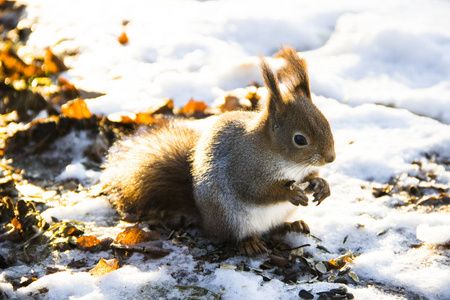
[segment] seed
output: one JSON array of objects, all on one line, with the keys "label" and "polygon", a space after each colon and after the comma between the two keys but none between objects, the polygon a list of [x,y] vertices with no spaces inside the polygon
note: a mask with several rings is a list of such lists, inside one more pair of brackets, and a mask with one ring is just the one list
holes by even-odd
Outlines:
[{"label": "seed", "polygon": [[338,278],[334,280],[334,284],[335,283],[347,284],[349,282],[344,278]]},{"label": "seed", "polygon": [[325,265],[324,266],[323,262],[320,262],[315,265],[316,270],[323,274],[327,273],[327,269]]},{"label": "seed", "polygon": [[359,278],[358,278],[357,274],[352,271],[351,270],[348,274],[350,278],[354,280],[355,282],[359,282]]},{"label": "seed", "polygon": [[299,292],[299,297],[303,299],[314,299],[314,295],[307,291],[303,289]]},{"label": "seed", "polygon": [[344,295],[347,293],[347,289],[344,287],[340,287],[336,289],[332,289],[329,291],[335,294]]}]

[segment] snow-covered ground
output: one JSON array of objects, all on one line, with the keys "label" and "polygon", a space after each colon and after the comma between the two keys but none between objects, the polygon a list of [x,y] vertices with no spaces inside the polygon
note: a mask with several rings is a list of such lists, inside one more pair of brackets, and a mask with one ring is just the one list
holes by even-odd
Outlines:
[{"label": "snow-covered ground", "polygon": [[[310,1],[290,0],[268,1],[195,1],[191,0],[115,1],[60,1],[32,0],[27,3],[28,17],[36,23],[26,47],[22,48],[20,55],[32,52],[40,53],[49,45],[57,55],[77,51],[77,55],[67,57],[65,62],[71,69],[62,75],[79,88],[106,93],[101,97],[87,101],[90,110],[98,115],[121,111],[144,111],[155,99],[172,98],[179,107],[192,98],[210,103],[234,89],[246,87],[253,81],[262,82],[258,67],[257,53],[272,57],[282,45],[287,44],[297,48],[308,63],[313,99],[329,120],[335,137],[337,160],[323,169],[322,175],[331,184],[332,196],[319,206],[300,207],[298,213],[331,254],[317,250],[315,255],[322,260],[329,260],[341,254],[341,247],[359,254],[351,267],[366,284],[348,286],[357,299],[401,299],[398,293],[391,294],[393,287],[400,288],[426,299],[450,299],[450,281],[449,252],[443,245],[450,243],[450,216],[448,210],[409,209],[401,205],[404,198],[395,196],[374,197],[371,190],[397,176],[407,185],[418,184],[414,176],[425,170],[437,174],[436,182],[449,188],[450,170],[427,159],[425,154],[438,153],[440,158],[450,158],[450,25],[450,2],[441,0],[341,1]],[[195,262],[188,248],[179,247],[164,259],[143,261],[137,253],[127,261],[128,265],[97,279],[86,272],[61,272],[45,276],[14,293],[20,298],[45,286],[48,299],[100,299],[153,298],[157,290],[168,289],[178,298],[177,290],[168,288],[179,284],[170,274],[183,268],[192,277]],[[206,265],[213,273],[186,279],[217,293],[221,291],[223,299],[295,299],[300,289],[322,291],[338,285],[320,282],[308,284],[287,285],[276,279],[266,282],[256,274]],[[49,208],[43,215],[106,225],[113,212],[105,198],[89,199],[82,195],[72,200],[74,206]],[[66,170],[61,179],[76,175],[92,181],[99,175],[85,170],[78,157]],[[93,255],[74,250],[57,257],[58,264],[65,265],[77,256]],[[311,238],[289,235],[286,240],[293,246],[316,242]],[[12,286],[2,280],[6,274],[0,273],[0,287],[13,297]],[[116,41],[124,29],[130,42],[125,47]],[[249,260],[248,264],[257,268],[263,260]],[[274,68],[281,65],[281,60],[269,59]],[[243,257],[231,259],[227,264],[239,264]],[[5,272],[30,272],[25,267]],[[106,252],[88,258],[97,261]],[[421,247],[410,247],[421,242],[426,243]],[[423,162],[420,168],[414,160]],[[123,20],[130,21],[124,28]]]}]

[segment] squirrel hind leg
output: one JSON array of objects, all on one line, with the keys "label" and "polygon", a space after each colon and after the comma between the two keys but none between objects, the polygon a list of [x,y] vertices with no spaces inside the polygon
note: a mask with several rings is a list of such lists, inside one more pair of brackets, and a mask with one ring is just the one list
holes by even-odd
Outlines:
[{"label": "squirrel hind leg", "polygon": [[287,222],[277,227],[270,232],[273,234],[280,234],[282,235],[293,232],[298,233],[307,234],[305,235],[310,234],[310,229],[306,222],[302,220],[298,220],[294,222]]},{"label": "squirrel hind leg", "polygon": [[260,255],[266,254],[267,252],[267,248],[264,242],[259,239],[259,238],[253,236],[244,239],[239,242],[238,243],[238,250],[243,254],[248,256],[249,257],[254,257]]}]

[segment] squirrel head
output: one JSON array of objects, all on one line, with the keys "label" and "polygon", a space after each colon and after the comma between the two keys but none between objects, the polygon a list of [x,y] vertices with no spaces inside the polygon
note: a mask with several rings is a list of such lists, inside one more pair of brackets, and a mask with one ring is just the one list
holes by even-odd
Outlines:
[{"label": "squirrel head", "polygon": [[265,109],[266,123],[266,131],[271,149],[290,161],[304,165],[315,166],[321,166],[333,162],[335,158],[334,141],[330,126],[327,120],[317,107],[312,103],[307,71],[306,62],[298,56],[296,51],[290,47],[284,47],[279,54],[288,62],[278,73],[279,78],[286,84],[288,91],[282,94],[277,79],[265,60],[261,56],[261,67],[264,80],[269,96],[267,105]]}]

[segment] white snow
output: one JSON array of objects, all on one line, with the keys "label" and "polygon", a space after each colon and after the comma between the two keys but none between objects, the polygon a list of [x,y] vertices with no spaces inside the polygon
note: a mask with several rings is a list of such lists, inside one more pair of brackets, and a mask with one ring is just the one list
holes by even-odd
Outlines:
[{"label": "white snow", "polygon": [[[79,88],[106,93],[101,97],[87,101],[90,110],[98,115],[122,111],[144,111],[154,99],[173,98],[176,106],[181,106],[191,98],[211,103],[233,89],[244,88],[253,81],[263,83],[258,68],[257,53],[271,57],[284,43],[296,47],[308,62],[313,99],[331,123],[336,143],[336,162],[321,169],[322,176],[330,183],[332,195],[319,206],[300,207],[298,214],[332,254],[317,251],[317,257],[327,261],[341,254],[340,249],[351,249],[358,255],[351,267],[359,276],[387,286],[386,291],[370,285],[349,285],[349,290],[359,299],[403,299],[390,293],[388,288],[399,287],[428,299],[450,299],[448,252],[436,250],[450,241],[450,219],[448,211],[409,210],[394,207],[405,200],[400,197],[372,197],[371,187],[385,183],[392,177],[402,175],[404,180],[413,184],[418,170],[411,162],[418,159],[437,175],[437,183],[450,186],[450,172],[441,166],[425,162],[425,153],[437,152],[442,157],[450,157],[450,22],[450,2],[442,0],[340,1],[325,0],[235,1],[195,1],[191,0],[81,1],[34,0],[26,2],[28,15],[36,24],[28,42],[18,55],[31,52],[40,53],[49,45],[56,54],[78,51],[77,55],[67,57],[65,62],[71,69],[62,75]],[[185,246],[173,246],[175,251],[164,259],[143,261],[140,255],[133,255],[122,268],[99,278],[92,277],[85,270],[76,272],[67,271],[45,276],[26,287],[14,291],[5,278],[6,271],[0,274],[0,288],[11,297],[23,297],[44,287],[48,289],[47,299],[97,299],[150,298],[165,289],[175,297],[181,297],[171,273],[185,270],[189,275],[185,281],[223,295],[223,299],[295,299],[300,289],[323,291],[338,285],[320,282],[290,286],[274,279],[266,283],[256,274],[233,270],[217,269],[218,265],[206,264],[212,271],[211,275],[193,275],[195,260]],[[91,199],[82,193],[68,197],[67,205],[52,204],[42,215],[71,220],[106,223],[113,211],[104,198]],[[82,157],[75,157],[58,179],[76,178],[87,184],[94,183],[99,174],[85,168]],[[316,242],[311,238],[289,234],[286,241],[294,246]],[[127,32],[129,43],[124,46],[116,42],[123,29]],[[88,144],[84,136],[69,136],[80,142],[81,149]],[[274,57],[268,60],[275,68],[283,63]],[[258,267],[262,260],[248,260],[249,266]],[[78,259],[90,254],[70,251]],[[227,262],[239,264],[243,257]],[[125,28],[121,25],[123,20],[131,21]],[[422,242],[424,246],[417,248],[410,246]]]}]

